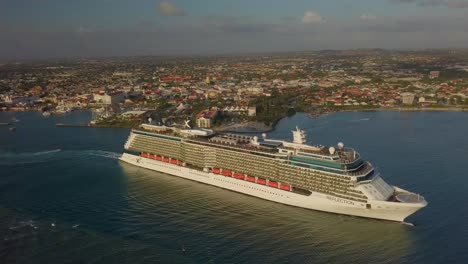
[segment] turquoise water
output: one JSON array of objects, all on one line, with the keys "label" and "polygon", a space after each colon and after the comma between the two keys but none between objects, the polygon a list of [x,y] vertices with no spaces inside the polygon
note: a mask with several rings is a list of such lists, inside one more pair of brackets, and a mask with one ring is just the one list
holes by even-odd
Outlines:
[{"label": "turquoise water", "polygon": [[[44,118],[36,112],[15,113],[17,132],[12,132],[0,126],[0,263],[284,263],[468,263],[468,223],[467,193],[468,181],[468,113],[438,112],[360,112],[338,113],[310,120],[304,113],[282,120],[275,131],[267,136],[291,139],[290,131],[297,125],[308,131],[308,142],[314,144],[335,144],[340,141],[356,149],[376,166],[389,183],[423,194],[430,205],[407,219],[413,226],[389,222],[323,213],[274,203],[119,163],[118,158],[128,133],[126,129],[54,128],[55,122],[69,122],[82,123],[90,119],[88,112],[75,112],[63,117]],[[0,113],[0,122],[10,121],[13,113]]]}]

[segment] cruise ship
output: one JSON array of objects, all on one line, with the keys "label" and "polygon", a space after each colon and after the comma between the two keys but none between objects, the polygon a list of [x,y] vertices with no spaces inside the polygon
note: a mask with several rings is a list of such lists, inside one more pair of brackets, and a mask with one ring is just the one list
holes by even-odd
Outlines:
[{"label": "cruise ship", "polygon": [[410,215],[427,205],[425,199],[420,195],[386,183],[370,162],[364,160],[358,152],[339,143],[335,146],[307,145],[305,131],[298,128],[292,131],[293,142],[267,138],[265,133],[260,137],[226,133],[216,133],[212,130],[196,128],[192,129],[188,125],[177,127],[143,124],[132,130],[124,146],[125,150],[119,160],[133,165],[237,192],[288,205],[332,213],[402,222]]}]

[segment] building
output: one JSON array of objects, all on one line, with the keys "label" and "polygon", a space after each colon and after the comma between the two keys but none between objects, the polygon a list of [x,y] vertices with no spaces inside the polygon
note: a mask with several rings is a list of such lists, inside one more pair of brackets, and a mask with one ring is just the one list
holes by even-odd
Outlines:
[{"label": "building", "polygon": [[98,103],[107,104],[117,104],[124,101],[125,99],[125,93],[121,92],[108,93],[101,91],[97,93],[94,93],[93,96],[93,100]]},{"label": "building", "polygon": [[429,79],[435,79],[439,77],[440,73],[440,71],[430,71],[429,75]]},{"label": "building", "polygon": [[405,105],[412,105],[414,101],[415,97],[416,96],[412,93],[406,92],[407,93],[402,93],[401,95],[402,103]]},{"label": "building", "polygon": [[248,116],[256,116],[256,106],[250,106],[248,109]]},{"label": "building", "polygon": [[197,114],[196,121],[197,126],[201,128],[211,128],[212,125],[215,119],[218,115],[218,111],[216,110],[202,110],[201,112]]},{"label": "building", "polygon": [[256,114],[256,107],[254,106],[249,107],[245,106],[228,106],[222,109],[224,115],[240,115],[255,116]]}]

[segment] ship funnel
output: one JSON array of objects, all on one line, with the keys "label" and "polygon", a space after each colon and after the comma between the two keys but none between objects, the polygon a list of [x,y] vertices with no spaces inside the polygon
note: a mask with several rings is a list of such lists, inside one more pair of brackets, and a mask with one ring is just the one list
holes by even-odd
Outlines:
[{"label": "ship funnel", "polygon": [[297,129],[292,131],[293,135],[293,142],[297,144],[305,144],[306,142],[306,136],[305,131],[302,130],[297,127],[295,128]]},{"label": "ship funnel", "polygon": [[189,124],[190,120],[186,120],[184,126],[185,127],[190,129],[191,127]]}]

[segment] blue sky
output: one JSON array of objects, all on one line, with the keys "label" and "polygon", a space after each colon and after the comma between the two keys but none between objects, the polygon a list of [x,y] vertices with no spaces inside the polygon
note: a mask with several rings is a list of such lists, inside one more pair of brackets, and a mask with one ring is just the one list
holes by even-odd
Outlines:
[{"label": "blue sky", "polygon": [[148,0],[0,0],[0,58],[36,58],[82,56],[113,56],[163,54],[197,54],[300,50],[366,48],[416,49],[421,48],[465,48],[468,44],[468,0],[273,0],[172,0],[168,1]]}]

